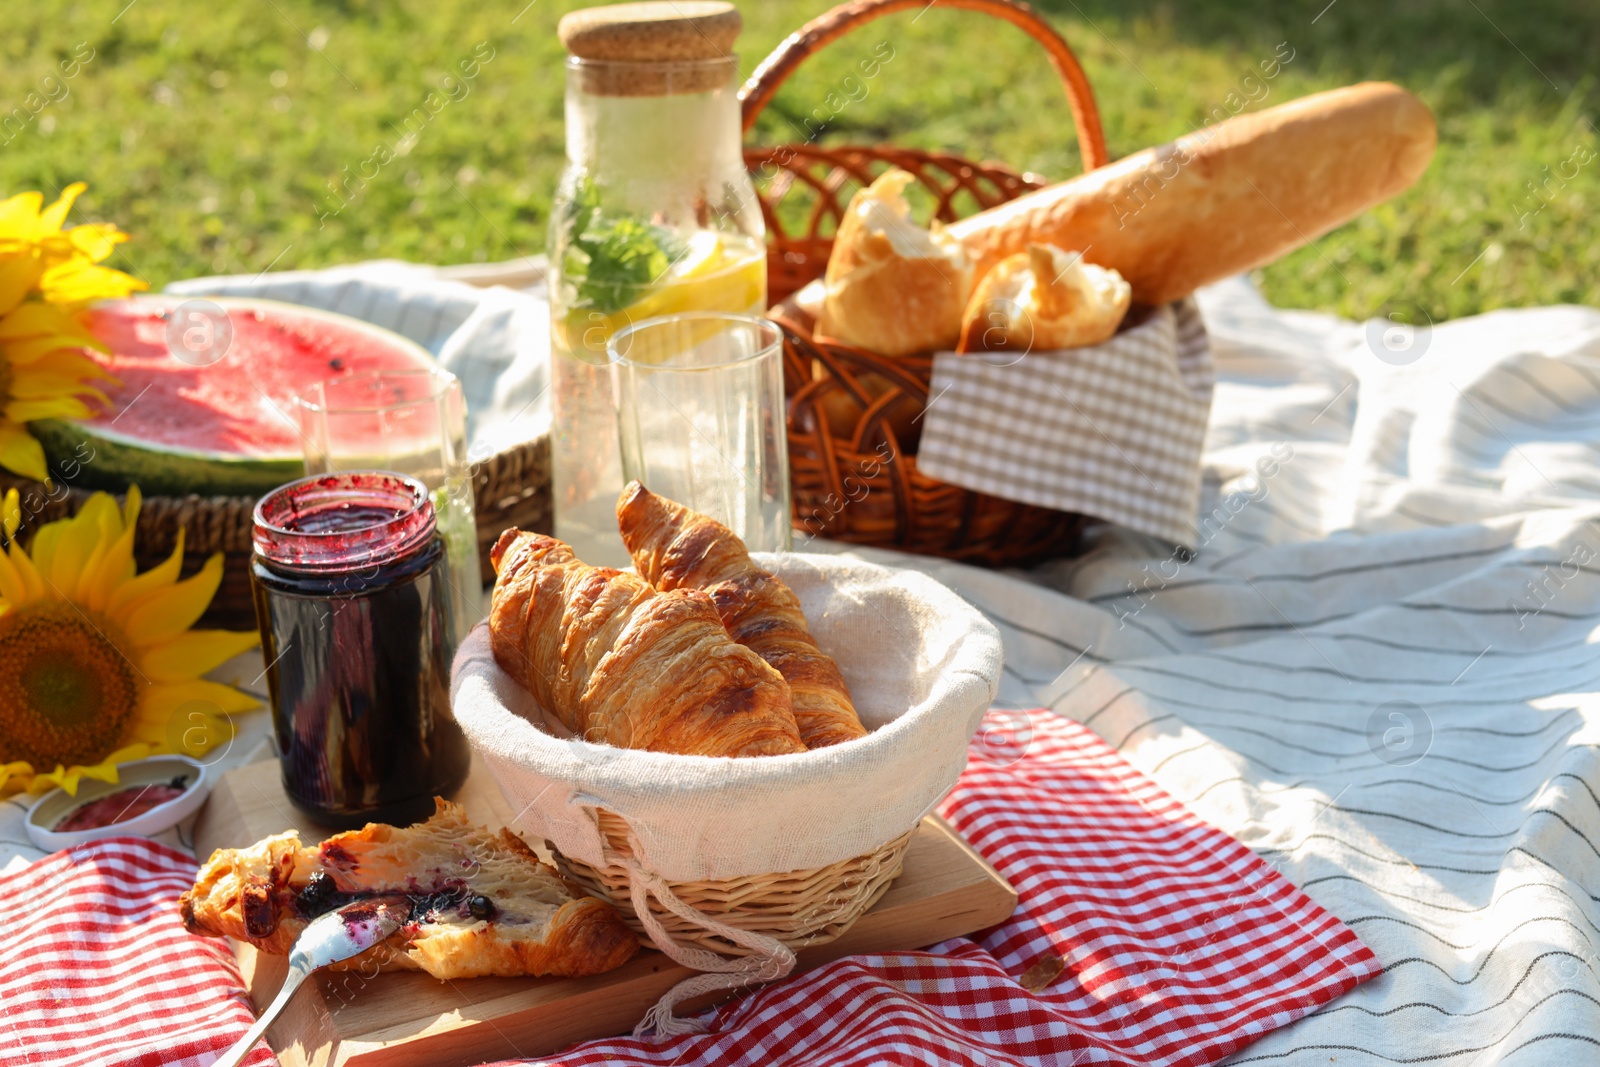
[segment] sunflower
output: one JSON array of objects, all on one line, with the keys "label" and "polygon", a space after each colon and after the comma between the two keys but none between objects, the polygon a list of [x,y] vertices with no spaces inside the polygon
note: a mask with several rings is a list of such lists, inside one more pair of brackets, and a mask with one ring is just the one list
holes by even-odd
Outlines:
[{"label": "sunflower", "polygon": [[108,376],[80,351],[85,347],[104,348],[79,319],[79,312],[95,301],[124,297],[147,286],[119,271],[98,265],[128,236],[109,224],[81,225],[62,230],[69,210],[87,186],[75,182],[48,208],[38,192],[23,193],[0,202],[0,467],[42,482],[48,478],[43,450],[23,426],[30,421],[48,418],[85,418],[92,414],[86,401],[106,399],[91,383]]},{"label": "sunflower", "polygon": [[138,575],[132,552],[141,496],[134,487],[121,510],[109,494],[96,493],[76,516],[41,526],[25,552],[16,534],[23,516],[15,489],[0,503],[0,523],[9,547],[0,554],[0,795],[58,785],[74,794],[83,776],[115,783],[117,763],[164,750],[198,756],[232,735],[227,714],[255,707],[256,700],[233,688],[199,676],[258,644],[257,634],[190,629],[211,601],[222,577],[222,553],[214,554],[194,576],[178,581],[183,555],[183,533],[169,559]]}]

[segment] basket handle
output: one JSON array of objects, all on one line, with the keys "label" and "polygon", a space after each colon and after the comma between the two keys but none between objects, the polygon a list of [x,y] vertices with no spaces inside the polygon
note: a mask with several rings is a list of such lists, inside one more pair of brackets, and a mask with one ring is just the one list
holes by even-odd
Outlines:
[{"label": "basket handle", "polygon": [[[815,18],[780,44],[754,71],[741,90],[743,128],[746,133],[794,70],[810,55],[855,28],[888,14],[912,8],[926,9],[934,5],[923,0],[850,0]],[[1000,18],[1022,29],[1045,48],[1052,64],[1063,83],[1071,109],[1081,154],[1087,171],[1109,162],[1099,113],[1090,84],[1069,44],[1047,21],[1021,0],[943,0],[942,6],[975,11]]]}]

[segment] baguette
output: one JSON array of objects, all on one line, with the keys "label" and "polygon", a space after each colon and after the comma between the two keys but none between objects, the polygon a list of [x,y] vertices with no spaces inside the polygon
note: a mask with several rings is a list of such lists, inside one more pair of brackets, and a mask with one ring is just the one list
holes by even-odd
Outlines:
[{"label": "baguette", "polygon": [[1134,303],[1156,306],[1188,295],[1202,286],[1267,263],[1315,239],[1410,186],[1426,169],[1436,146],[1436,127],[1430,110],[1417,97],[1390,83],[1361,83],[1236,117],[949,225],[945,232],[960,241],[979,278],[1002,260],[1038,243],[1081,250],[1088,262],[1116,270],[1131,284]]}]

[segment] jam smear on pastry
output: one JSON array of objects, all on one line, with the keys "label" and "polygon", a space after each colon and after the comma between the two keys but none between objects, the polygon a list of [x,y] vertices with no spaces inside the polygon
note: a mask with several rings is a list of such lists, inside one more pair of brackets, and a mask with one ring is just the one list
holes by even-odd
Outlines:
[{"label": "jam smear on pastry", "polygon": [[385,941],[339,966],[420,969],[441,980],[488,975],[592,975],[617,967],[637,951],[638,940],[608,903],[581,895],[510,830],[494,832],[470,822],[461,807],[438,798],[434,817],[406,829],[375,823],[306,847],[292,830],[244,848],[216,850],[200,870],[195,885],[180,898],[180,913],[189,932],[244,940],[269,953],[286,954],[307,924],[317,916],[359,900],[400,896],[411,903],[408,921]]}]

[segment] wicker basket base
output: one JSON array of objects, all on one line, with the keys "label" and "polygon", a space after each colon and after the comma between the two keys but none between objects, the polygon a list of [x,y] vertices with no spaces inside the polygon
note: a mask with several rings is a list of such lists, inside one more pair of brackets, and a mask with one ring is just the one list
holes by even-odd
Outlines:
[{"label": "wicker basket base", "polygon": [[[839,937],[883,896],[900,871],[915,828],[871,853],[823,867],[723,881],[671,882],[670,887],[683,903],[734,928],[770,936],[792,948],[824,944]],[[600,869],[557,853],[556,859],[563,872],[596,897],[610,901],[634,930],[647,938],[644,928],[634,913],[627,870],[617,862]],[[651,913],[675,940],[730,957],[751,955],[750,950],[680,918],[650,898]],[[631,855],[627,824],[619,815],[600,809],[599,825],[609,850],[619,856]]]}]

